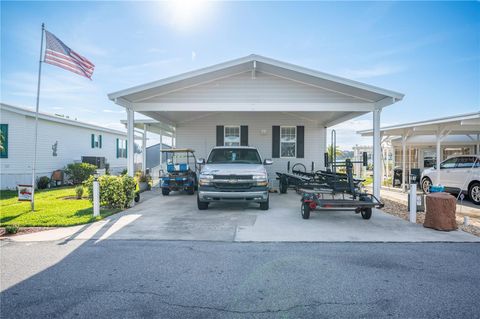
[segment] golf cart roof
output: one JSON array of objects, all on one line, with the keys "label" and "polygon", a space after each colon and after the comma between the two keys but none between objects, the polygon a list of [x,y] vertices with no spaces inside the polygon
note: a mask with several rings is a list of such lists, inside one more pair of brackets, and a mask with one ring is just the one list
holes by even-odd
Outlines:
[{"label": "golf cart roof", "polygon": [[192,149],[186,148],[179,148],[177,149],[162,149],[161,152],[169,152],[176,153],[185,152],[189,152],[193,153],[196,152]]}]

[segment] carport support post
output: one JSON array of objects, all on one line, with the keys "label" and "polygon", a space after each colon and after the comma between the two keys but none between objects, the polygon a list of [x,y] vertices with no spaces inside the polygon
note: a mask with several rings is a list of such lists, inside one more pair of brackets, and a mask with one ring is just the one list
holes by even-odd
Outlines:
[{"label": "carport support post", "polygon": [[146,139],[147,131],[146,124],[144,124],[143,127],[142,145],[142,168],[143,174],[146,174]]},{"label": "carport support post", "polygon": [[131,109],[127,108],[127,163],[127,172],[129,176],[133,177],[134,175],[134,111]]},{"label": "carport support post", "polygon": [[380,122],[381,108],[375,108],[373,112],[373,195],[378,198],[380,198],[380,194],[381,168],[381,151],[380,128]]},{"label": "carport support post", "polygon": [[405,134],[403,134],[402,137],[402,191],[405,191],[406,189],[406,140],[407,138]]},{"label": "carport support post", "polygon": [[441,133],[438,131],[436,135],[436,173],[437,185],[441,185],[440,176],[440,171],[441,153]]}]

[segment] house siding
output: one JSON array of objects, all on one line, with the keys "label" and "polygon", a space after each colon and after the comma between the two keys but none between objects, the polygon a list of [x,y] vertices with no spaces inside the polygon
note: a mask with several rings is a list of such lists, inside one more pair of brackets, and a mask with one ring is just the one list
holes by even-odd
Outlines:
[{"label": "house siding", "polygon": [[[94,156],[105,157],[110,166],[111,173],[117,173],[126,168],[126,158],[116,158],[116,138],[126,139],[126,135],[119,134],[51,121],[39,118],[38,125],[38,136],[36,170],[36,176],[50,176],[54,170],[63,169],[67,164],[77,161],[81,161],[81,156]],[[35,120],[33,117],[10,111],[5,109],[0,109],[0,122],[9,126],[8,158],[0,158],[0,189],[13,189],[19,184],[30,184],[33,157]],[[91,134],[102,134],[102,148],[91,148]],[[57,141],[57,156],[53,156],[52,146]]]},{"label": "house siding", "polygon": [[304,158],[273,158],[274,164],[266,167],[273,186],[277,186],[276,176],[275,172],[287,172],[287,162],[290,161],[292,167],[294,163],[303,163],[310,172],[312,160],[315,164],[315,170],[324,169],[324,164],[323,160],[326,147],[326,129],[313,122],[300,119],[282,113],[272,112],[224,112],[222,113],[215,113],[209,116],[177,126],[176,135],[176,146],[180,148],[186,147],[195,149],[197,158],[206,158],[213,147],[216,146],[216,125],[248,125],[249,142],[249,146],[257,147],[262,158],[272,158],[272,126],[276,125],[285,126],[305,126],[304,153]]},{"label": "house siding", "polygon": [[149,100],[150,103],[261,103],[353,103],[359,102],[357,99],[344,95],[317,87],[301,83],[269,74],[257,72],[253,80],[251,71],[240,74],[198,85],[177,91],[164,94]]}]

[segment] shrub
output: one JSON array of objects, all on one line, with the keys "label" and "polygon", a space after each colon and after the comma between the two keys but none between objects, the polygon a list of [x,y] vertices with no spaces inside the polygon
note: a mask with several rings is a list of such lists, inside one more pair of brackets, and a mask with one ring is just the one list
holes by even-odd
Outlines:
[{"label": "shrub", "polygon": [[16,225],[7,225],[5,228],[6,233],[11,234],[16,234],[18,231],[19,227]]},{"label": "shrub", "polygon": [[[100,204],[102,207],[115,208],[123,208],[128,207],[131,202],[132,202],[135,195],[135,182],[133,178],[129,176],[119,176],[103,175],[98,178],[100,190]],[[84,183],[88,190],[89,198],[93,203],[93,176],[92,176]]]},{"label": "shrub", "polygon": [[81,199],[83,195],[84,191],[84,187],[81,185],[79,185],[75,187],[76,198],[79,199]]},{"label": "shrub", "polygon": [[48,186],[50,182],[50,178],[46,176],[41,176],[37,181],[37,185],[38,189],[44,189],[48,188]]},{"label": "shrub", "polygon": [[121,175],[126,175],[128,173],[127,169],[123,169],[120,174]]},{"label": "shrub", "polygon": [[89,178],[90,176],[94,174],[96,170],[96,166],[88,163],[71,163],[73,164],[68,164],[66,168],[64,170],[65,174],[70,178],[75,185],[79,184],[83,182]]}]

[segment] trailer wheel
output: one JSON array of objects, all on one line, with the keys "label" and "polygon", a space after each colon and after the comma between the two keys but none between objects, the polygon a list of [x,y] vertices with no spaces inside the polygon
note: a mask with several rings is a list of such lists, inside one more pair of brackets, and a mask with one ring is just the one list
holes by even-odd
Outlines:
[{"label": "trailer wheel", "polygon": [[310,208],[309,203],[302,203],[301,208],[301,214],[303,219],[309,219],[310,215]]},{"label": "trailer wheel", "polygon": [[362,218],[366,220],[370,219],[372,214],[372,208],[363,208],[361,211]]}]

